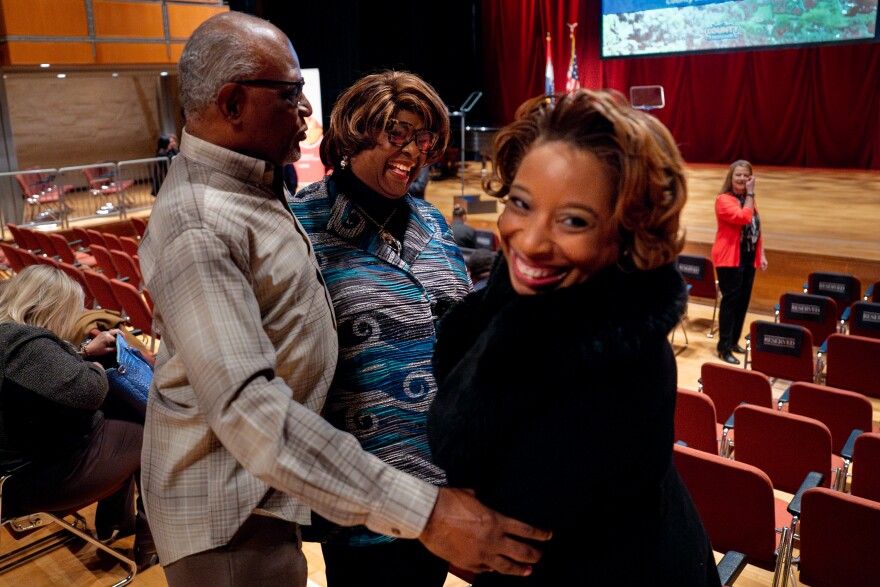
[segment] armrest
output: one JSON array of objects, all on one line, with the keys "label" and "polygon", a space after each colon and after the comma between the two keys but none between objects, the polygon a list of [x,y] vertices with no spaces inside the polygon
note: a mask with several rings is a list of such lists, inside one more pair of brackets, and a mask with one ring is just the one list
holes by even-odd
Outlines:
[{"label": "armrest", "polygon": [[843,322],[848,321],[850,316],[851,308],[852,307],[847,307],[842,314],[840,320]]},{"label": "armrest", "polygon": [[717,568],[721,581],[722,586],[732,585],[745,567],[747,563],[745,554],[734,551],[728,551],[718,563]]},{"label": "armrest", "polygon": [[827,353],[827,338],[818,349],[818,353],[819,355],[823,355]]},{"label": "armrest", "polygon": [[874,284],[872,284],[868,286],[868,287],[863,298],[865,301],[870,300],[873,294]]},{"label": "armrest", "polygon": [[726,430],[734,429],[734,415],[733,412],[725,422],[723,426]]},{"label": "armrest", "polygon": [[[729,417],[724,424],[724,428],[729,430],[734,428],[734,413],[732,413]],[[740,405],[744,405],[748,403],[746,402],[740,402],[739,406]]]},{"label": "armrest", "polygon": [[75,239],[77,240],[69,241],[68,240],[68,245],[72,247],[75,246],[81,245],[83,241],[80,239]]},{"label": "armrest", "polygon": [[809,472],[806,476],[800,487],[791,501],[787,509],[788,512],[795,516],[800,516],[802,494],[809,489],[817,487],[821,485],[824,479],[823,474],[816,472]]},{"label": "armrest", "polygon": [[674,443],[677,445],[685,447],[688,447],[688,445],[685,441],[681,440],[679,440]]},{"label": "armrest", "polygon": [[841,456],[846,459],[851,461],[854,449],[854,445],[856,438],[865,431],[858,429],[853,429],[841,452]]},{"label": "armrest", "polygon": [[781,409],[782,405],[789,402],[790,391],[791,385],[789,385],[784,392],[780,397],[778,401],[778,409]]}]

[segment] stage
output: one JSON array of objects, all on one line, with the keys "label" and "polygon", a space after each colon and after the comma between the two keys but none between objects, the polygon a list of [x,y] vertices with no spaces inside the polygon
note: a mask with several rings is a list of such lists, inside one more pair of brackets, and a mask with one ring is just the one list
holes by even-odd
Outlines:
[{"label": "stage", "polygon": [[[782,293],[800,291],[808,273],[812,271],[829,271],[854,274],[861,279],[863,289],[880,279],[880,171],[770,167],[756,166],[756,202],[761,217],[763,237],[769,264],[768,271],[758,273],[752,298],[752,310],[770,312]],[[709,256],[716,229],[714,203],[727,170],[727,165],[693,164],[687,167],[688,200],[683,212],[687,253]],[[425,198],[438,207],[450,219],[454,198],[462,193],[460,177],[429,182]],[[481,188],[481,163],[468,161],[466,165],[464,194],[469,195],[481,194],[481,199],[490,199]],[[469,223],[478,228],[495,228],[501,208],[500,203],[495,213],[469,214]]]}]

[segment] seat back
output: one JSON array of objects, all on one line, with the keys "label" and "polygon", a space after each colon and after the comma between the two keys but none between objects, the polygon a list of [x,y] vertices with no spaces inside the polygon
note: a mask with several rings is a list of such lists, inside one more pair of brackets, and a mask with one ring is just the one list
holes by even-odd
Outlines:
[{"label": "seat back", "polygon": [[94,308],[95,299],[88,284],[87,284],[83,275],[83,271],[71,264],[64,262],[58,262],[59,268],[80,285],[84,293],[84,304],[85,308]]},{"label": "seat back", "polygon": [[49,237],[47,233],[39,230],[32,230],[31,233],[35,239],[44,255],[52,257],[58,255],[58,254],[52,241]]},{"label": "seat back", "polygon": [[860,299],[861,291],[861,284],[859,279],[853,275],[828,272],[814,272],[809,274],[808,281],[807,293],[831,297],[837,303],[838,317],[838,321],[846,308]]},{"label": "seat back", "polygon": [[123,308],[120,303],[116,298],[110,284],[110,278],[103,274],[93,271],[83,271],[82,275],[97,303],[102,308],[121,313]]},{"label": "seat back", "polygon": [[864,394],[871,397],[880,398],[880,376],[878,376],[878,365],[880,365],[880,340],[859,336],[835,334],[829,337],[826,358],[827,362],[826,381],[827,385]]},{"label": "seat back", "polygon": [[109,250],[114,250],[123,251],[125,250],[119,236],[113,233],[107,232],[101,233],[106,245]]},{"label": "seat back", "polygon": [[92,244],[90,247],[90,251],[97,262],[99,268],[108,276],[114,279],[118,274],[118,273],[109,250],[105,247],[99,244]]},{"label": "seat back", "polygon": [[42,249],[31,229],[21,226],[16,226],[14,229],[12,224],[7,224],[15,239],[19,246],[32,251],[38,251]]},{"label": "seat back", "polygon": [[813,351],[813,340],[810,331],[798,325],[781,324],[765,321],[753,321],[750,328],[750,352],[752,369],[762,372],[768,376],[793,381],[813,381],[815,377],[815,365]]},{"label": "seat back", "polygon": [[155,336],[153,332],[153,316],[152,311],[136,288],[128,283],[123,282],[116,279],[111,279],[110,284],[114,295],[119,301],[122,306],[128,321],[132,326],[141,330],[145,333],[151,336]]},{"label": "seat back", "polygon": [[860,301],[852,304],[850,313],[849,324],[849,334],[871,338],[880,339],[880,303],[876,303]]},{"label": "seat back", "polygon": [[689,447],[714,454],[718,454],[718,444],[716,434],[716,416],[715,407],[711,398],[704,393],[699,393],[678,388],[674,420],[674,440],[685,442]]},{"label": "seat back", "polygon": [[704,363],[701,367],[701,380],[703,388],[703,392],[711,398],[715,406],[717,422],[723,424],[733,413],[737,406],[744,402],[750,404],[769,408],[773,408],[772,386],[767,376],[759,371],[744,369],[716,363]]},{"label": "seat back", "polygon": [[88,231],[86,229],[78,227],[71,227],[75,240],[81,241],[81,247],[88,247],[91,242],[91,238]]},{"label": "seat back", "polygon": [[128,278],[128,283],[140,291],[141,287],[142,279],[139,268],[131,256],[123,251],[117,250],[111,250],[110,254],[114,267],[116,267],[118,275]]},{"label": "seat back", "polygon": [[497,239],[495,233],[491,230],[486,230],[476,229],[474,238],[475,248],[479,248],[493,250],[497,250]]},{"label": "seat back", "polygon": [[49,233],[48,236],[53,246],[56,253],[61,261],[72,265],[77,263],[76,256],[73,250],[65,238],[61,234],[55,233]]},{"label": "seat back", "polygon": [[722,552],[733,550],[744,553],[751,562],[762,562],[764,566],[773,564],[777,542],[776,535],[775,502],[772,483],[766,474],[755,467],[687,447],[675,445],[673,453],[675,465],[691,496],[715,550]]},{"label": "seat back", "polygon": [[92,229],[85,229],[85,231],[88,235],[88,242],[90,246],[95,244],[103,246],[109,249],[108,245],[106,242],[102,233],[96,230]]},{"label": "seat back", "polygon": [[813,471],[823,473],[823,486],[830,487],[832,446],[831,433],[825,425],[814,419],[757,406],[742,405],[735,409],[735,430],[736,434],[735,457],[738,462],[750,464],[767,473],[776,489],[792,493],[796,493],[807,474]]},{"label": "seat back", "polygon": [[877,585],[880,580],[880,559],[877,555],[877,546],[880,542],[880,503],[843,493],[822,488],[814,488],[805,492],[802,497],[801,507],[799,567],[801,583],[811,585],[827,585],[841,587],[861,587],[869,585]]},{"label": "seat back", "polygon": [[139,244],[137,240],[131,237],[121,236],[119,239],[122,245],[124,252],[131,256],[137,255],[138,253]]},{"label": "seat back", "polygon": [[876,281],[871,287],[871,295],[869,296],[866,295],[867,300],[876,303],[880,303],[880,281]]},{"label": "seat back", "polygon": [[838,316],[837,303],[829,296],[798,293],[786,293],[781,296],[779,301],[780,313],[780,319],[781,323],[799,325],[809,330],[812,336],[814,344],[820,345],[832,334],[837,333]]},{"label": "seat back", "polygon": [[13,239],[17,245],[21,248],[29,248],[24,236],[19,226],[11,223],[7,223],[7,227],[12,235]]},{"label": "seat back", "polygon": [[718,287],[716,278],[714,265],[710,258],[703,256],[682,254],[677,257],[676,264],[679,271],[687,283],[691,285],[689,296],[709,298],[714,300],[718,295]]},{"label": "seat back", "polygon": [[0,242],[0,246],[6,258],[7,263],[13,272],[17,273],[25,267],[24,261],[19,254],[19,250],[14,246],[5,242]]},{"label": "seat back", "polygon": [[22,249],[20,247],[17,251],[20,259],[25,267],[31,265],[39,263],[40,256],[27,249]]},{"label": "seat back", "polygon": [[806,382],[797,382],[792,384],[789,390],[789,413],[800,415],[820,421],[827,426],[832,436],[832,449],[834,453],[840,454],[853,429],[868,431],[872,430],[873,408],[871,402],[862,394]]},{"label": "seat back", "polygon": [[36,257],[36,263],[50,266],[57,269],[60,269],[59,262],[54,258],[40,255]]},{"label": "seat back", "polygon": [[143,238],[146,230],[147,224],[147,220],[143,218],[139,217],[131,217],[130,220],[140,238]]},{"label": "seat back", "polygon": [[850,490],[853,495],[880,502],[880,434],[872,432],[866,432],[856,439],[853,457],[854,465]]}]

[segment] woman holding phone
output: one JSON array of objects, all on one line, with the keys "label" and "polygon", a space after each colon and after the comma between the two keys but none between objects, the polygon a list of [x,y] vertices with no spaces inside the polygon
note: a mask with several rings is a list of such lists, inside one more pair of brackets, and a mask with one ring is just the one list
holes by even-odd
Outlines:
[{"label": "woman holding phone", "polygon": [[755,203],[755,179],[752,166],[747,160],[737,160],[731,164],[715,204],[715,209],[718,227],[712,251],[712,259],[715,266],[722,297],[719,315],[719,337],[717,346],[718,356],[727,363],[737,365],[741,363],[732,353],[744,354],[745,350],[738,344],[749,304],[756,268],[760,266],[765,271],[768,265],[762,244],[760,219]]}]

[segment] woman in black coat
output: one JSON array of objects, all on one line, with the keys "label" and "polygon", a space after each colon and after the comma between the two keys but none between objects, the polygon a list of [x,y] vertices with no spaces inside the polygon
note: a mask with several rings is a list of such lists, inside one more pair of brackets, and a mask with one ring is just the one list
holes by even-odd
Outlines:
[{"label": "woman in black coat", "polygon": [[554,532],[531,576],[520,578],[487,573],[478,575],[473,585],[719,585],[712,551],[698,515],[672,461],[673,419],[677,380],[675,360],[666,336],[679,320],[686,303],[684,284],[672,263],[682,244],[678,217],[685,201],[683,164],[671,135],[654,117],[632,109],[618,93],[581,90],[549,101],[539,97],[522,105],[514,122],[496,137],[496,175],[487,189],[506,200],[499,224],[503,253],[486,287],[455,307],[439,326],[434,370],[441,387],[429,415],[429,439],[436,462],[447,470],[450,485],[475,488],[478,499],[502,513]]}]

